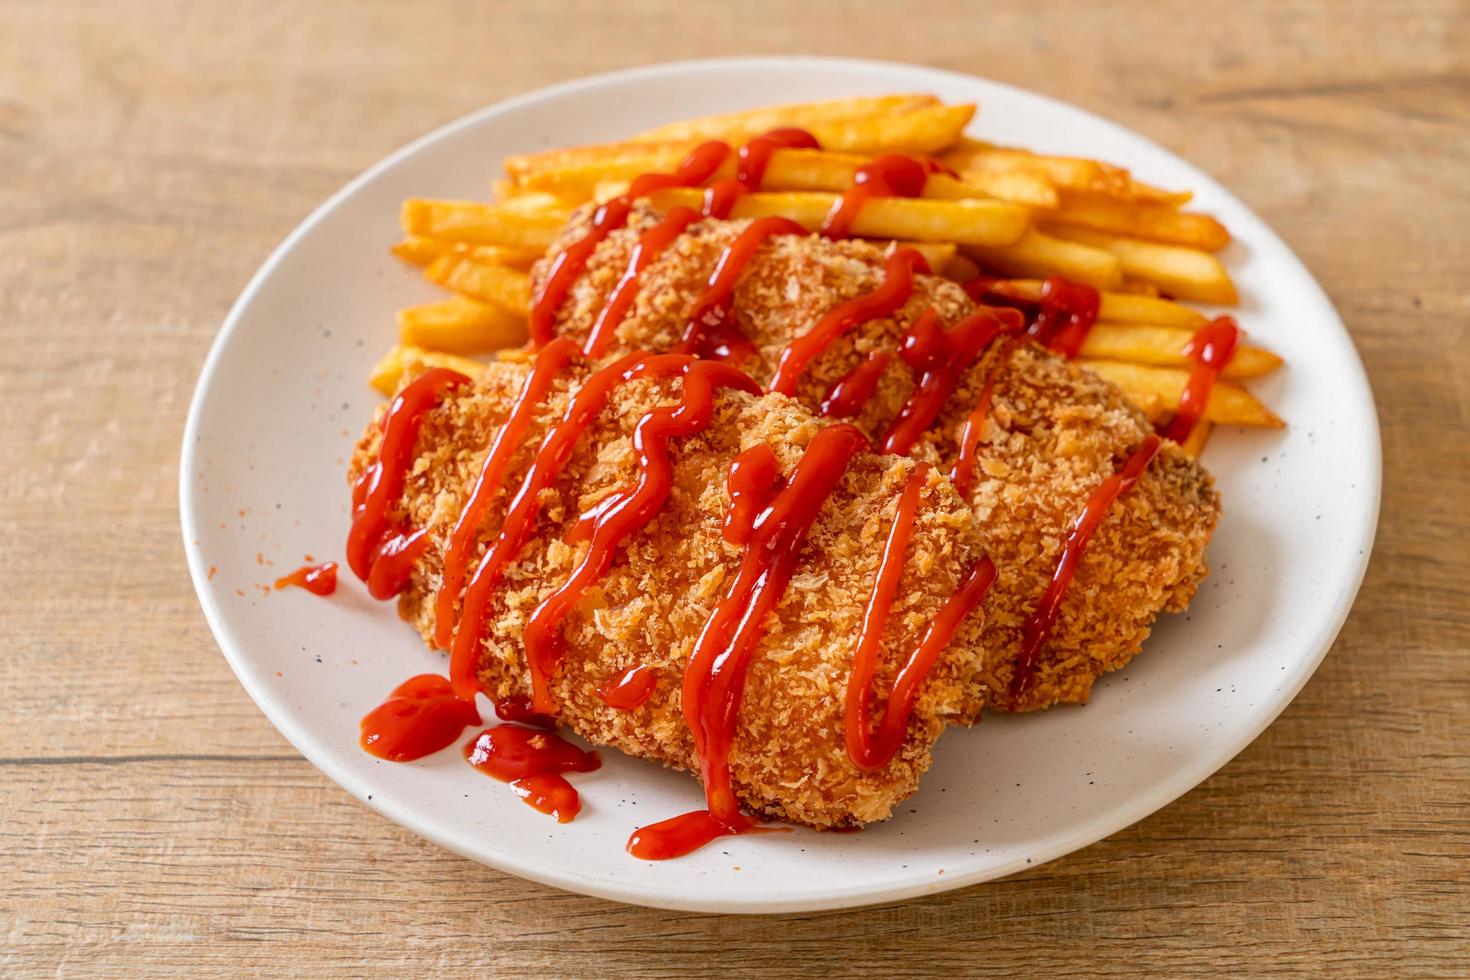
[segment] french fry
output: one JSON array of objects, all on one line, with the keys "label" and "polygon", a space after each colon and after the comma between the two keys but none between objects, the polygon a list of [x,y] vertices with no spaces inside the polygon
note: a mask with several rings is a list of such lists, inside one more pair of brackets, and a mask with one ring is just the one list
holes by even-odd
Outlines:
[{"label": "french fry", "polygon": [[[925,190],[925,197],[975,196],[972,192],[978,192],[982,195],[1045,210],[1054,209],[1059,203],[1059,194],[1043,173],[1020,170],[1011,172],[971,171],[958,180],[942,174],[932,176]],[[949,194],[950,184],[959,184],[967,193]]]},{"label": "french fry", "polygon": [[530,277],[526,273],[496,265],[481,263],[449,253],[435,260],[424,270],[425,279],[481,302],[496,304],[524,317],[529,315],[531,300]]},{"label": "french fry", "polygon": [[678,122],[655,128],[634,137],[635,141],[663,141],[681,139],[746,138],[780,127],[809,128],[813,125],[835,121],[887,116],[938,104],[937,97],[921,94],[901,94],[877,97],[861,97],[760,108]]},{"label": "french fry", "polygon": [[407,234],[475,244],[484,244],[544,250],[552,244],[569,215],[565,210],[526,211],[478,202],[470,202],[411,199],[404,202],[402,213],[403,230]]},{"label": "french fry", "polygon": [[1195,425],[1186,439],[1181,445],[1181,449],[1189,456],[1193,458],[1198,458],[1202,451],[1214,427],[1212,422],[1202,420]]},{"label": "french fry", "polygon": [[919,252],[924,258],[930,269],[935,272],[944,269],[957,253],[957,246],[951,242],[894,241],[890,243],[874,242],[879,245],[890,244],[893,248],[904,247],[911,248]]},{"label": "french fry", "polygon": [[[1100,297],[1098,320],[1181,327],[1192,330],[1204,326],[1209,319],[1194,309],[1168,300],[1109,291],[1102,291]],[[996,285],[1006,293],[1033,302],[1039,301],[1042,288],[1041,279],[1012,279],[1001,281]]]},{"label": "french fry", "polygon": [[394,245],[391,250],[395,256],[413,265],[425,266],[441,256],[450,253],[485,263],[498,264],[521,270],[528,270],[544,254],[543,250],[490,245],[469,245],[421,236],[409,235]]},{"label": "french fry", "polygon": [[967,173],[1028,171],[1041,174],[1058,188],[1089,191],[1117,190],[1126,187],[1129,179],[1126,171],[1099,161],[1084,158],[1043,155],[1022,149],[1003,147],[972,139],[964,139],[940,157],[941,162],[965,177]]},{"label": "french fry", "polygon": [[[1136,402],[1146,398],[1158,397],[1168,411],[1177,410],[1181,395],[1188,382],[1190,371],[1182,368],[1132,364],[1121,361],[1079,358],[1074,363],[1093,372],[1116,385]],[[1202,416],[1204,420],[1221,424],[1274,428],[1284,427],[1284,423],[1262,403],[1246,390],[1230,382],[1220,381],[1213,386]]]},{"label": "french fry", "polygon": [[[1194,332],[1174,327],[1100,321],[1091,328],[1079,353],[1082,358],[1099,358],[1163,366],[1191,367],[1192,361],[1183,353]],[[1273,353],[1257,346],[1242,343],[1236,347],[1233,357],[1222,373],[1223,377],[1235,380],[1254,378],[1270,373],[1281,366],[1282,359]]]},{"label": "french fry", "polygon": [[625,142],[556,149],[532,154],[513,155],[504,160],[503,165],[506,172],[518,187],[562,193],[551,185],[537,182],[539,176],[555,172],[595,169],[600,175],[598,179],[629,179],[643,172],[671,172],[699,142],[686,139],[661,142]]},{"label": "french fry", "polygon": [[1156,284],[1138,279],[1129,277],[1125,275],[1119,291],[1124,293],[1146,297],[1160,297],[1160,291]]},{"label": "french fry", "polygon": [[1029,227],[1019,241],[1001,246],[971,247],[966,251],[984,266],[1013,276],[1041,276],[1058,275],[1102,289],[1115,289],[1122,285],[1123,275],[1120,261],[1108,251],[1051,236]]},{"label": "french fry", "polygon": [[[1029,212],[1018,205],[982,199],[946,201],[882,197],[868,200],[851,225],[850,232],[859,237],[986,245],[1004,244],[1017,241],[1027,231]],[[735,202],[730,217],[734,219],[784,215],[815,232],[839,199],[836,194],[810,192],[764,192],[745,195]],[[650,200],[664,211],[679,204],[697,209],[702,205],[703,191],[692,188],[676,188],[655,193]]]},{"label": "french fry", "polygon": [[488,303],[457,295],[439,302],[401,309],[397,315],[400,342],[405,346],[457,354],[475,354],[514,346],[526,341],[527,331],[525,319],[496,304]]},{"label": "french fry", "polygon": [[370,385],[386,397],[391,397],[396,393],[405,372],[415,365],[422,365],[426,367],[445,367],[474,378],[481,374],[484,367],[482,363],[459,355],[426,350],[421,348],[400,345],[391,348],[375,366],[370,374]]},{"label": "french fry", "polygon": [[939,153],[956,143],[974,115],[974,104],[939,105],[920,108],[901,114],[813,124],[807,128],[823,148],[841,152],[873,154],[892,152],[931,155]]},{"label": "french fry", "polygon": [[1127,199],[1177,208],[1190,202],[1193,198],[1193,193],[1189,191],[1171,191],[1156,187],[1130,178],[1127,189]]},{"label": "french fry", "polygon": [[1200,250],[1151,242],[1060,224],[1044,224],[1043,228],[1047,233],[1078,243],[1108,251],[1117,258],[1124,273],[1153,283],[1166,293],[1185,299],[1224,305],[1235,305],[1239,300],[1233,283],[1222,265],[1214,256]]},{"label": "french fry", "polygon": [[1218,221],[1207,215],[1179,211],[1167,205],[1124,201],[1111,196],[1090,193],[1062,192],[1057,208],[1046,220],[1104,232],[1212,251],[1217,251],[1230,243],[1230,235]]}]

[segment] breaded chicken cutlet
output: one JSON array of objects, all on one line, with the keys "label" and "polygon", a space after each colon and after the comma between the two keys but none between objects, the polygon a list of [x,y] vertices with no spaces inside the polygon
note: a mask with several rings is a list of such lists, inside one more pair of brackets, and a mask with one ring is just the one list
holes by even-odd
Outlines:
[{"label": "breaded chicken cutlet", "polygon": [[[917,787],[935,740],[947,724],[975,713],[973,677],[982,667],[980,608],[966,614],[922,681],[901,745],[886,763],[870,771],[855,766],[845,745],[845,701],[860,628],[886,539],[908,486],[919,496],[900,584],[885,631],[872,693],[875,703],[885,698],[907,656],[984,556],[980,526],[946,477],[907,458],[874,455],[864,448],[851,457],[805,533],[789,584],[767,617],[739,699],[728,768],[739,801],[756,813],[818,827],[853,826],[884,818]],[[581,593],[561,624],[563,659],[550,684],[556,719],[590,741],[682,769],[700,771],[700,755],[681,707],[681,686],[696,641],[740,568],[742,552],[722,532],[730,502],[726,475],[738,454],[765,445],[788,481],[815,443],[838,427],[813,416],[788,397],[718,390],[706,429],[668,441],[672,488],[656,512],[621,543],[604,573]],[[652,377],[619,383],[572,446],[558,474],[535,497],[541,508],[524,546],[515,550],[488,605],[475,665],[479,688],[496,701],[531,693],[525,638],[534,610],[566,584],[589,551],[574,529],[579,517],[639,482],[643,444],[634,429],[656,409],[678,404],[687,379]],[[493,363],[478,381],[453,387],[421,417],[393,523],[424,530],[425,547],[399,600],[401,614],[435,647],[446,551],[487,458],[532,370],[525,364]],[[572,367],[556,376],[513,446],[504,479],[473,533],[479,562],[502,533],[513,498],[551,430],[587,383],[587,370]],[[611,707],[597,693],[610,679],[641,663],[657,674],[651,698],[629,711]],[[377,422],[359,440],[350,470],[354,482],[375,462],[385,436]],[[449,602],[459,616],[465,604],[456,589]]]},{"label": "breaded chicken cutlet", "polygon": [[[1000,572],[986,604],[986,663],[974,677],[979,690],[969,701],[1004,710],[1028,710],[1062,702],[1086,702],[1099,675],[1122,667],[1138,652],[1159,612],[1184,610],[1206,572],[1204,550],[1219,518],[1219,501],[1208,474],[1167,439],[1138,482],[1114,504],[1086,547],[1049,636],[1020,694],[1012,685],[1026,630],[1089,494],[1153,433],[1147,419],[1115,386],[1033,344],[1013,345],[993,343],[958,377],[946,402],[907,451],[958,475],[962,432],[991,380],[967,494]],[[753,348],[739,366],[763,385],[770,385],[789,346],[841,303],[873,292],[883,282],[885,251],[869,243],[784,233],[765,241],[747,264],[729,303],[728,317]],[[916,372],[896,355],[906,330],[929,308],[948,329],[977,308],[960,286],[934,275],[915,275],[911,296],[893,314],[862,322],[830,343],[803,369],[791,393],[814,413],[865,359],[887,358],[872,394],[850,421],[874,440],[881,440],[916,389]],[[693,223],[639,273],[637,297],[604,345],[609,356],[632,349],[675,350],[723,252],[751,222],[703,220]],[[626,225],[601,241],[556,312],[555,333],[584,343],[628,267],[638,238],[659,216],[642,204]],[[547,254],[553,256],[587,231],[587,214],[582,213]],[[536,285],[544,288],[552,257],[537,265]]]}]

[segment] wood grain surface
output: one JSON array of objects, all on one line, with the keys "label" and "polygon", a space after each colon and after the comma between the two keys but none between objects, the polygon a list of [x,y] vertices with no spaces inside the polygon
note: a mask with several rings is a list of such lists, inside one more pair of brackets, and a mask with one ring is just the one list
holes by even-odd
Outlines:
[{"label": "wood grain surface", "polygon": [[[624,975],[1284,973],[1463,976],[1470,972],[1470,131],[1470,7],[1462,0],[1252,0],[1226,4],[928,0],[922,5],[764,0],[733,3],[344,0],[2,1],[0,11],[0,640],[0,974],[413,974]],[[250,702],[219,654],[188,584],[178,529],[175,471],[187,401],[212,334],[247,277],[299,218],[361,168],[426,130],[503,96],[594,71],[686,57],[765,52],[861,55],[933,64],[1035,88],[1131,126],[1211,171],[1275,227],[1317,275],[1341,310],[1367,363],[1384,425],[1385,495],[1377,549],[1357,606],[1322,669],[1281,719],[1224,770],[1162,812],[1081,852],[1008,880],[886,908],[762,919],[655,912],[556,892],[463,861],[364,809],[295,753]]]}]

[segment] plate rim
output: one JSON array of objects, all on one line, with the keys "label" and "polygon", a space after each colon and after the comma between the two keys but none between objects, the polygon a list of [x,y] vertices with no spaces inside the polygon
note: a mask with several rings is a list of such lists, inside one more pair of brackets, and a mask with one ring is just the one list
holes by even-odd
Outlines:
[{"label": "plate rim", "polygon": [[[196,596],[218,647],[252,701],[295,749],[332,781],[377,812],[420,837],[472,861],[552,887],[628,904],[683,911],[752,914],[819,911],[900,901],[995,880],[1040,865],[1104,839],[1161,810],[1229,764],[1291,705],[1331,648],[1353,608],[1371,558],[1381,509],[1382,483],[1381,428],[1372,387],[1350,331],[1320,283],[1285,241],[1252,209],[1202,169],[1144,135],[1085,108],[1043,93],[964,72],[888,60],[807,55],[761,55],[668,61],[588,75],[527,91],[473,110],[406,143],[353,177],[316,207],[280,241],[247,282],[225,316],[208,350],[189,402],[179,466],[179,507],[184,550]],[[1275,700],[1242,735],[1144,793],[1083,820],[1073,833],[1020,859],[930,883],[853,885],[791,899],[781,897],[717,899],[651,892],[634,883],[516,860],[513,851],[499,851],[500,860],[468,850],[457,835],[442,833],[411,809],[373,798],[369,778],[338,767],[323,748],[281,708],[259,682],[211,589],[203,556],[191,543],[197,536],[200,505],[189,474],[196,468],[203,406],[229,342],[258,294],[303,238],[364,185],[429,146],[495,116],[535,102],[614,84],[698,71],[769,70],[808,66],[823,66],[861,70],[917,72],[958,84],[980,83],[1081,114],[1207,180],[1255,220],[1293,265],[1289,271],[1313,291],[1313,300],[1330,315],[1344,340],[1355,380],[1365,394],[1366,506],[1353,536],[1362,544],[1334,614],[1298,646],[1312,651],[1277,689]]]}]

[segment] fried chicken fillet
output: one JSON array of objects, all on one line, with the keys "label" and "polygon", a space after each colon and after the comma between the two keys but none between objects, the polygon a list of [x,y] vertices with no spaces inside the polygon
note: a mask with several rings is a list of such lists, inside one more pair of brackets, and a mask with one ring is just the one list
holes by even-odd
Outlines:
[{"label": "fried chicken fillet", "polygon": [[[986,662],[974,679],[985,693],[970,700],[1003,710],[1028,710],[1060,703],[1085,703],[1098,676],[1124,666],[1139,650],[1159,612],[1184,610],[1206,572],[1204,550],[1219,518],[1219,501],[1208,474],[1169,440],[1136,485],[1116,502],[1086,549],[1051,636],[1036,662],[1032,684],[1018,700],[1007,694],[1026,626],[1058,560],[1068,530],[1090,494],[1152,430],[1146,418],[1115,386],[1034,345],[1025,345],[999,366],[1001,344],[993,344],[961,378],[936,420],[911,452],[948,470],[955,463],[960,432],[990,373],[998,369],[979,447],[978,470],[970,499],[1000,574],[986,601]],[[739,366],[768,387],[783,349],[841,302],[871,292],[880,283],[885,250],[870,243],[788,235],[768,239],[747,266],[733,296],[733,320],[755,347],[754,356]],[[634,349],[667,350],[677,343],[722,251],[749,222],[704,220],[694,224],[641,272],[637,300],[617,330],[609,354]],[[861,324],[831,344],[803,373],[795,396],[815,412],[832,387],[873,351],[896,351],[905,328],[931,306],[948,328],[977,307],[957,284],[935,276],[918,275],[911,298],[896,314]],[[629,263],[630,251],[657,214],[645,204],[626,225],[602,241],[558,312],[556,332],[582,342]],[[853,422],[871,438],[880,437],[916,387],[912,370],[896,356],[882,374],[874,395]],[[573,219],[550,256],[586,231],[586,213]],[[536,267],[537,286],[548,272],[549,258]]]},{"label": "fried chicken fillet", "polygon": [[[909,459],[859,452],[815,517],[786,594],[766,621],[764,636],[749,669],[730,758],[735,793],[752,812],[817,827],[842,827],[883,819],[913,790],[930,763],[931,744],[948,724],[977,710],[970,680],[982,666],[980,609],[971,612],[923,682],[902,748],[877,771],[862,772],[849,760],[844,743],[844,700],[860,623],[900,494],[917,464]],[[697,751],[679,704],[682,673],[697,637],[739,563],[741,550],[722,539],[721,527],[728,504],[726,473],[737,452],[765,443],[788,474],[818,431],[828,426],[785,396],[718,392],[712,424],[702,433],[672,440],[673,489],[656,518],[625,540],[607,574],[590,589],[563,624],[564,659],[552,686],[559,721],[592,742],[697,773]],[[580,439],[556,482],[545,492],[535,535],[514,559],[492,601],[477,675],[483,691],[495,700],[530,692],[521,634],[533,608],[568,578],[588,546],[564,542],[571,523],[611,492],[628,487],[637,473],[633,426],[652,408],[678,401],[681,380],[652,378],[623,383]],[[433,645],[435,606],[448,538],[488,451],[529,371],[523,364],[496,363],[476,383],[459,386],[423,417],[395,522],[427,530],[428,548],[400,599],[400,613]],[[882,698],[925,627],[983,554],[982,536],[969,508],[943,475],[931,470],[925,480],[899,591],[886,630],[873,696]],[[542,403],[479,534],[480,550],[498,532],[506,507],[549,427],[559,419],[586,372],[571,372]],[[659,681],[651,699],[634,710],[615,710],[596,695],[604,681],[640,663],[656,669]],[[375,458],[382,435],[373,423],[358,442],[349,475],[354,480]]]}]

